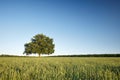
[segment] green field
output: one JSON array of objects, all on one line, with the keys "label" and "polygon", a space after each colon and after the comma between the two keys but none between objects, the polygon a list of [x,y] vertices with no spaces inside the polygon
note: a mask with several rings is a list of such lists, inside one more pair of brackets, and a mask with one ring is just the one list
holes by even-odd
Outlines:
[{"label": "green field", "polygon": [[114,58],[108,57],[110,58],[104,57],[84,57],[44,57],[40,58],[26,57],[0,57],[0,80],[120,80],[120,58]]}]

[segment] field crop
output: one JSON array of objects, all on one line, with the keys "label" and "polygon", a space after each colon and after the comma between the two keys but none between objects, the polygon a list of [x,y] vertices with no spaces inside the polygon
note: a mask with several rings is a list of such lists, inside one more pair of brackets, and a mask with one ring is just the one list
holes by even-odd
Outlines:
[{"label": "field crop", "polygon": [[0,80],[120,80],[120,58],[111,58],[103,57],[105,58],[95,57],[59,57],[43,57],[39,58],[27,57],[0,57]]}]

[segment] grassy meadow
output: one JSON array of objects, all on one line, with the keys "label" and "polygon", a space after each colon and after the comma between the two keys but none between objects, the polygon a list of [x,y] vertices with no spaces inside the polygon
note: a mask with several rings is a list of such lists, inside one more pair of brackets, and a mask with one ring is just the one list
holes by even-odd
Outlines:
[{"label": "grassy meadow", "polygon": [[0,57],[0,80],[120,80],[120,58],[104,57],[40,57],[42,58],[34,57]]}]

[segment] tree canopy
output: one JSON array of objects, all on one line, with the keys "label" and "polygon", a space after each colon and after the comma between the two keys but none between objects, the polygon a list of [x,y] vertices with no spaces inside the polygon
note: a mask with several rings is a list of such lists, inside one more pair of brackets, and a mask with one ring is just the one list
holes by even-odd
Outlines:
[{"label": "tree canopy", "polygon": [[40,34],[38,34],[34,36],[33,37],[31,40],[31,42],[27,43],[24,45],[25,49],[24,54],[28,55],[31,54],[38,54],[40,56],[42,54],[49,54],[47,55],[54,53],[54,49],[55,45],[53,43],[53,39],[46,36],[47,35]]}]

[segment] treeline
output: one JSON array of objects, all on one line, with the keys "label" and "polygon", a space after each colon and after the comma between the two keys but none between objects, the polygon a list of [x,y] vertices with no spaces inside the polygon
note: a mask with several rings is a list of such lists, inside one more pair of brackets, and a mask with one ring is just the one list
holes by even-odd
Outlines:
[{"label": "treeline", "polygon": [[24,56],[12,55],[3,54],[1,55],[0,56],[1,57],[26,57],[28,56]]},{"label": "treeline", "polygon": [[[49,56],[47,57],[120,57],[120,54],[88,54],[84,55],[61,55]],[[4,54],[0,55],[0,57],[35,57],[33,56],[23,56],[13,55],[9,55]]]},{"label": "treeline", "polygon": [[51,56],[52,57],[120,57],[120,54],[89,54],[85,55],[63,55]]}]

